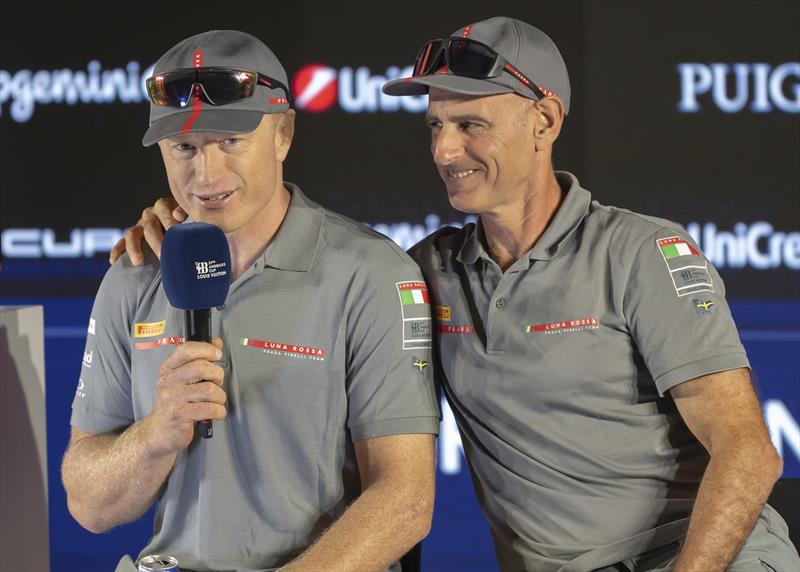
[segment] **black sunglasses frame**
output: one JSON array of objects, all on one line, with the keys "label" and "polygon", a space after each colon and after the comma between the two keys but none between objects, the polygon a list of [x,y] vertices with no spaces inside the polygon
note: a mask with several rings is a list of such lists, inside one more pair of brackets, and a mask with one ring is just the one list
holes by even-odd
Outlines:
[{"label": "black sunglasses frame", "polygon": [[[476,40],[456,36],[429,41],[420,49],[415,60],[412,77],[417,77],[438,74],[443,68],[455,75],[477,79],[487,79],[497,77],[504,71],[511,74],[532,91],[538,100],[546,97],[544,91],[535,83],[510,64],[505,58],[490,47]],[[487,72],[482,74],[466,73],[453,69],[452,62],[458,59],[453,57],[454,45],[459,42],[468,45],[472,44],[489,53],[493,59]],[[546,95],[555,95],[552,91]]]}]

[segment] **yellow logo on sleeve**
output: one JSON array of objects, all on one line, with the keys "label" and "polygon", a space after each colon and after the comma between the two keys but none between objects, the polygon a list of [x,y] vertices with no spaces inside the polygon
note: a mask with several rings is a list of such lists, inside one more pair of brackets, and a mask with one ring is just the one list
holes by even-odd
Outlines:
[{"label": "yellow logo on sleeve", "polygon": [[135,323],[134,328],[134,337],[138,338],[155,336],[163,334],[167,320],[161,320],[163,321],[148,323]]},{"label": "yellow logo on sleeve", "polygon": [[418,373],[422,373],[422,372],[425,368],[430,366],[430,363],[419,358],[415,357],[413,365],[418,368]]},{"label": "yellow logo on sleeve", "polygon": [[451,321],[451,310],[449,306],[445,306],[435,305],[434,308],[434,316],[436,320],[441,321]]}]

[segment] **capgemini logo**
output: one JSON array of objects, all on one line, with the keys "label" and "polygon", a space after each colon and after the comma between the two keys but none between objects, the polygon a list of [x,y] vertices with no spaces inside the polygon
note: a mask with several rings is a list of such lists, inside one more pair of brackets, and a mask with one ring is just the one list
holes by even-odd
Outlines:
[{"label": "capgemini logo", "polygon": [[104,69],[99,61],[93,60],[88,63],[86,70],[74,70],[68,69],[35,71],[24,69],[14,72],[0,70],[0,117],[2,117],[4,104],[10,101],[8,109],[11,119],[18,123],[24,123],[30,120],[37,105],[58,104],[74,105],[96,103],[140,103],[148,100],[144,81],[152,75],[153,65],[142,71],[139,62],[131,61],[123,68]]}]

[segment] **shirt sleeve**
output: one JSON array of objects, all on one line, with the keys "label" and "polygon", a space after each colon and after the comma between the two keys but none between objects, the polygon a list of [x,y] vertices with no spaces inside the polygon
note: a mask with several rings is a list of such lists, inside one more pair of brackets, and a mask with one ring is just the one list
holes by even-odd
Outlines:
[{"label": "shirt sleeve", "polygon": [[624,313],[632,336],[662,396],[671,388],[682,382],[708,374],[750,366],[726,301],[723,282],[716,270],[704,256],[692,238],[679,228],[662,228],[644,240],[634,254],[624,294]]},{"label": "shirt sleeve", "polygon": [[105,433],[125,428],[135,422],[131,396],[130,309],[126,295],[122,264],[118,262],[108,271],[101,284],[92,309],[78,385],[72,406],[71,425],[93,434]]},{"label": "shirt sleeve", "polygon": [[352,297],[347,326],[348,354],[347,393],[348,397],[348,426],[354,441],[395,434],[438,433],[440,414],[433,383],[432,335],[430,311],[427,289],[417,266],[409,260],[386,271],[371,275]]}]

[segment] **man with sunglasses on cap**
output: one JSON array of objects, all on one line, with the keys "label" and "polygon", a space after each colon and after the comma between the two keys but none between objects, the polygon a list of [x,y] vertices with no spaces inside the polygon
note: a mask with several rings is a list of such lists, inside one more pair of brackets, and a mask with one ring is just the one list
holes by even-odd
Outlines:
[{"label": "man with sunglasses on cap", "polygon": [[396,96],[430,94],[427,116],[433,157],[454,209],[479,216],[479,223],[437,231],[411,250],[432,292],[442,384],[457,419],[483,508],[492,529],[502,571],[649,570],[704,571],[798,570],[800,565],[780,515],[764,504],[783,466],[770,441],[748,373],[748,362],[726,303],[721,279],[683,228],[669,222],[598,204],[571,173],[553,171],[552,151],[570,104],[570,85],[564,61],[551,39],[533,26],[508,18],[494,18],[458,29],[451,37],[427,43],[418,54],[413,77],[388,82],[382,90]]},{"label": "man with sunglasses on cap", "polygon": [[[225,305],[213,311],[214,343],[183,342],[183,313],[169,306],[154,253],[119,260],[105,276],[94,304],[79,387],[73,403],[72,436],[61,468],[71,514],[87,529],[98,533],[138,518],[155,502],[154,535],[141,553],[175,556],[182,571],[398,571],[398,559],[426,535],[431,523],[434,481],[434,438],[440,420],[432,377],[429,303],[418,266],[390,240],[312,202],[294,184],[282,182],[282,165],[293,139],[294,122],[284,69],[273,53],[252,35],[233,31],[210,31],[181,41],[160,58],[147,85],[153,103],[144,146],[158,143],[174,199],[193,220],[216,224],[226,233],[231,251],[233,281]],[[217,419],[213,439],[197,439],[195,422]]]},{"label": "man with sunglasses on cap", "polygon": [[[440,381],[456,417],[478,497],[491,528],[502,572],[662,571],[797,570],[800,564],[781,517],[764,503],[781,471],[781,461],[771,444],[748,373],[749,365],[726,303],[721,279],[683,228],[669,222],[598,204],[571,173],[552,170],[552,151],[570,104],[570,85],[565,64],[553,41],[538,29],[512,18],[494,18],[460,28],[451,37],[427,43],[419,52],[412,77],[386,83],[384,93],[401,96],[428,93],[432,154],[454,209],[479,216],[479,223],[437,231],[411,250],[427,281],[434,313]],[[143,227],[126,235],[128,250],[137,250],[142,231],[184,216],[163,199],[141,219]]]}]

